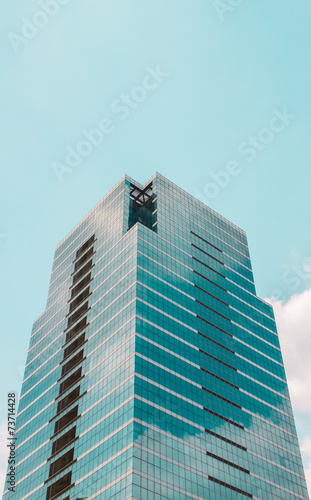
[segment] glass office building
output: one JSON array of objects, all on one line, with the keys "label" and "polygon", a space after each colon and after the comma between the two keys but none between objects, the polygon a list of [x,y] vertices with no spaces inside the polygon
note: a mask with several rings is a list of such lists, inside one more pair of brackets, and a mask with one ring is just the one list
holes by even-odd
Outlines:
[{"label": "glass office building", "polygon": [[59,244],[56,249],[46,310],[34,323],[30,343],[17,420],[16,477],[15,493],[6,491],[3,500],[75,500],[79,499],[118,500],[246,500],[307,500],[308,496],[296,431],[272,307],[256,296],[246,236],[243,231],[157,173],[143,186],[126,175]]}]

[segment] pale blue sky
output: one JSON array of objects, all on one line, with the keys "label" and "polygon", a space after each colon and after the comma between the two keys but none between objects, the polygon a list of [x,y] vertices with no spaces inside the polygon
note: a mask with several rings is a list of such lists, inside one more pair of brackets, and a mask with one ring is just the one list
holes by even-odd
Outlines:
[{"label": "pale blue sky", "polygon": [[[247,231],[258,294],[263,297],[275,295],[284,300],[309,288],[311,284],[310,210],[311,156],[310,46],[311,5],[309,0],[245,0],[221,13],[219,3],[209,0],[61,0],[57,0],[58,10],[41,15],[48,0],[8,1],[0,0],[1,180],[0,257],[2,293],[1,377],[3,381],[1,394],[2,420],[5,416],[6,391],[14,389],[19,392],[32,323],[44,311],[54,250],[57,243],[125,173],[143,183],[157,170]],[[110,121],[111,127],[101,143],[70,172],[65,162],[66,148],[80,148],[84,130],[96,129],[104,118]],[[155,68],[166,74],[153,79],[155,89],[142,91],[141,85]],[[302,438],[311,432],[307,414],[298,413]],[[139,102],[131,100],[123,114],[116,111],[124,95],[133,93]],[[66,166],[61,183],[54,172],[55,161]],[[213,177],[224,183],[218,188]],[[42,27],[30,27],[33,20]],[[251,146],[252,153],[242,153]]]}]

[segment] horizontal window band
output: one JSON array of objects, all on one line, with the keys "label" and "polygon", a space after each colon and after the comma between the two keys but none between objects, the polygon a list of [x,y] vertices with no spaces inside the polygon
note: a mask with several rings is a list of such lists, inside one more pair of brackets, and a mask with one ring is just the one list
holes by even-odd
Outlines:
[{"label": "horizontal window band", "polygon": [[81,395],[81,385],[79,384],[73,389],[68,393],[65,396],[63,395],[62,399],[58,400],[57,405],[57,410],[56,412],[58,416],[63,411],[73,404]]},{"label": "horizontal window band", "polygon": [[[158,433],[163,436],[171,438],[174,442],[179,443],[183,443],[183,438],[179,438],[176,436],[172,437],[169,432],[162,429],[157,428],[156,425],[147,422],[138,418],[134,417],[133,421],[149,429]],[[248,451],[246,448],[238,444],[211,431],[205,428],[204,430],[206,434],[210,434],[222,440],[231,444],[244,451]],[[196,452],[204,453],[204,449],[199,445],[187,443],[190,448]],[[261,458],[263,457],[257,456]]]},{"label": "horizontal window band", "polygon": [[[78,325],[74,325],[78,328],[73,328],[72,331],[68,332],[66,335],[66,340],[65,344],[62,345],[62,350],[64,347],[68,347],[68,344],[83,331],[87,327],[83,326],[85,324],[83,323],[81,322],[81,318],[82,317],[78,318],[77,317]],[[86,324],[87,318],[87,317],[85,317],[85,322]],[[86,310],[86,314],[88,313],[90,309],[89,308],[87,312]],[[89,326],[90,322],[85,325]],[[82,321],[84,321],[84,318],[82,318]]]},{"label": "horizontal window band", "polygon": [[[232,370],[236,372],[237,372],[237,369],[233,367],[225,362],[206,352],[201,349],[199,349],[200,352],[205,355],[216,361]],[[202,367],[201,368],[202,370]]]},{"label": "horizontal window band", "polygon": [[203,410],[210,414],[235,426],[242,430],[245,430],[245,428],[243,425],[239,424],[232,420],[227,418],[222,415],[215,412],[205,407],[203,407]]},{"label": "horizontal window band", "polygon": [[[58,380],[60,380],[73,370],[77,368],[78,366],[79,365],[84,362],[87,358],[86,355],[85,357],[78,361],[73,365],[69,368],[68,369],[67,371],[63,373],[61,378]],[[63,370],[64,368],[67,365],[63,365]]]},{"label": "horizontal window band", "polygon": [[[217,393],[205,388],[206,387],[202,386],[201,385],[201,389],[217,398],[221,399],[222,400],[240,410],[243,410],[243,407],[235,403],[229,399],[225,398]],[[169,389],[165,386],[162,387],[153,380],[149,379],[145,377],[141,374],[140,375],[136,375],[143,380],[145,380],[149,383],[159,387],[165,391],[169,391]],[[198,405],[198,403],[194,400],[188,398],[184,398],[181,391],[175,393],[176,397],[180,398],[191,403],[191,404]],[[185,378],[182,379],[186,380]],[[178,373],[177,376],[179,375]]]},{"label": "horizontal window band", "polygon": [[75,263],[75,260],[79,259],[84,252],[97,241],[97,239],[94,234],[76,251],[76,257],[74,261]]},{"label": "horizontal window band", "polygon": [[82,279],[75,287],[71,289],[71,296],[67,303],[69,303],[75,298],[82,289],[91,283],[94,279],[94,277],[91,277],[91,273],[90,273]]},{"label": "horizontal window band", "polygon": [[228,293],[228,292],[225,288],[218,284],[214,282],[205,276],[199,273],[198,271],[194,270],[193,269],[194,274],[195,274],[201,277],[207,281],[220,289],[225,292]]},{"label": "horizontal window band", "polygon": [[66,444],[61,448],[60,448],[51,455],[47,460],[47,462],[51,461],[52,460],[68,446],[73,445],[79,438],[79,436],[76,437],[76,438]]},{"label": "horizontal window band", "polygon": [[[88,313],[91,308],[91,307],[88,306],[88,302],[86,302],[80,307],[80,311],[78,308],[75,312],[72,311],[67,314],[66,314],[65,318],[68,318],[68,324],[67,328],[71,327],[74,323],[80,319],[83,315]],[[84,299],[87,300],[87,298]],[[85,306],[86,303],[86,308]],[[71,325],[70,323],[71,320]],[[75,316],[76,314],[76,318]]]},{"label": "horizontal window band", "polygon": [[[66,335],[66,340],[65,344],[63,344],[62,348],[67,347],[74,338],[81,334],[81,333],[86,327],[83,325],[86,324],[87,318],[86,316],[84,319],[83,317],[81,322],[81,318],[77,318],[78,324],[74,326],[78,327],[77,328],[73,328],[72,331],[68,332]],[[88,327],[90,323],[87,323],[87,325]]]},{"label": "horizontal window band", "polygon": [[72,359],[76,358],[73,363],[72,366],[69,366],[70,360],[65,364],[64,364],[62,368],[62,372],[61,376],[57,381],[58,384],[60,381],[65,382],[65,380],[64,380],[71,371],[75,369],[77,372],[78,368],[82,368],[82,366],[80,367],[79,365],[85,361],[87,357],[85,355],[83,358],[79,357],[75,357],[80,353],[76,353]]},{"label": "horizontal window band", "polygon": [[[59,366],[63,366],[63,367],[68,363],[68,367],[70,362],[73,358],[79,359],[79,357],[84,360],[85,358],[86,360],[86,356],[84,356],[84,352],[83,347],[80,352],[79,350],[68,362],[68,359],[69,356],[64,359],[61,362],[60,360]],[[79,348],[80,348],[84,346],[79,346]]]},{"label": "horizontal window band", "polygon": [[200,332],[198,332],[198,334],[211,342],[224,349],[232,354],[235,354],[235,351],[231,350],[233,349],[228,348],[225,346],[204,334]]},{"label": "horizontal window band", "polygon": [[198,315],[197,314],[197,318],[208,324],[218,330],[227,335],[231,338],[233,338],[233,335],[219,327],[215,325],[209,321],[205,319]]},{"label": "horizontal window band", "polygon": [[[64,446],[68,446],[70,443],[76,439],[76,433],[77,427],[75,426],[70,429],[66,431],[63,435],[56,439],[53,443],[52,451],[52,455],[53,455],[63,448]],[[50,441],[54,440],[51,436]]]},{"label": "horizontal window band", "polygon": [[[65,347],[64,354],[65,352],[67,347],[70,347],[75,342],[77,336],[81,334],[81,332],[83,332],[82,335],[86,333],[82,331],[84,330],[84,328],[80,328],[74,336],[69,339],[65,344],[63,344],[61,348],[64,349]],[[90,339],[85,339],[85,342],[88,342],[89,340]],[[72,342],[72,341],[74,338],[75,340]],[[89,324],[88,322],[87,327]],[[62,362],[61,360],[61,362],[60,365]],[[66,357],[67,359],[67,356]]]},{"label": "horizontal window band", "polygon": [[206,455],[219,461],[224,463],[241,471],[249,475],[250,473],[250,471],[242,467],[227,460],[223,458],[209,452],[206,452]]},{"label": "horizontal window band", "polygon": [[211,297],[220,302],[229,308],[229,304],[220,299],[212,294],[208,292],[204,289],[195,284],[194,286],[198,289]]},{"label": "horizontal window band", "polygon": [[68,357],[70,353],[71,353],[76,350],[77,347],[88,341],[88,339],[86,339],[86,333],[87,332],[83,331],[78,334],[72,339],[70,339],[70,342],[65,343],[62,348],[63,350],[64,348],[64,359]]},{"label": "horizontal window band", "polygon": [[234,442],[229,439],[222,436],[214,432],[207,429],[204,431],[212,436],[217,438],[225,442],[242,450],[247,452],[247,448],[239,444]]},{"label": "horizontal window band", "polygon": [[[155,274],[155,270],[153,268],[153,273],[149,268],[148,270],[141,265],[139,264],[138,263],[137,268],[145,274],[147,274],[153,277],[157,280],[180,293],[181,293],[185,296],[190,298],[190,299],[194,300],[193,294],[191,289],[191,293],[188,293],[182,290],[181,287],[177,287],[177,286],[171,283],[167,277],[161,276],[159,274]],[[191,285],[192,287],[193,283],[193,282],[183,277],[179,274],[171,270],[164,266],[160,265],[163,269],[168,270],[178,278],[179,280]],[[153,291],[155,291],[155,289],[150,287],[141,281],[140,284],[144,286]]]},{"label": "horizontal window band", "polygon": [[92,264],[92,261],[88,261],[93,265],[89,265],[88,263],[82,268],[75,273],[72,273],[73,278],[73,282],[71,286],[70,285],[69,290],[76,286],[82,277],[83,277],[90,271],[95,267],[95,264]]},{"label": "horizontal window band", "polygon": [[[160,291],[150,287],[145,283],[141,280],[136,280],[136,284],[141,286],[145,290],[151,291],[151,294],[157,298],[164,299],[165,302],[172,304],[177,307],[182,309],[193,316],[196,316],[195,312],[193,312],[192,307],[194,303],[194,298],[187,294],[182,294],[190,299],[192,303],[191,305],[183,304],[183,300],[180,300],[172,298],[171,297],[169,292],[165,295],[160,292]],[[155,307],[153,304],[157,301],[153,300],[149,297],[145,297],[145,301],[144,300],[144,292],[141,296],[137,298],[145,303],[148,298],[150,300],[146,303],[151,307]],[[165,315],[165,309],[159,309]],[[169,286],[169,288],[175,289],[177,288]],[[150,274],[146,272],[145,274]]]},{"label": "horizontal window band", "polygon": [[[300,455],[297,454],[289,448],[283,446],[275,441],[272,441],[262,435],[250,430],[249,428],[235,422],[213,411],[203,407],[203,410],[239,428],[244,431],[246,436],[249,434],[251,437],[250,439],[256,438],[270,444],[274,446],[279,450],[282,450],[299,459]],[[180,415],[173,412],[169,412],[173,417],[177,419],[188,423],[192,426],[198,429],[202,432],[206,431],[206,429],[201,427],[200,425],[183,417]],[[147,399],[136,395],[133,398],[141,401],[145,404],[161,410],[166,413],[169,411],[166,408],[154,403]],[[267,460],[264,457],[260,456],[263,460]],[[254,455],[255,454],[251,451],[249,452]],[[134,418],[135,421],[140,419]],[[148,426],[148,422],[146,425]]]},{"label": "horizontal window band", "polygon": [[67,313],[66,317],[67,317],[75,311],[80,305],[81,304],[92,295],[93,292],[92,291],[88,291],[88,293],[84,293],[88,290],[89,287],[85,289],[81,294],[80,300],[78,300],[80,296],[76,296],[72,302],[68,301],[69,307],[69,313]]},{"label": "horizontal window band", "polygon": [[[232,234],[231,229],[232,228],[238,233],[246,238],[246,233],[241,229],[223,217],[217,214],[217,218],[225,223],[230,229],[226,229],[220,228],[219,224],[212,222],[209,218],[205,217],[199,209],[192,212],[195,217],[200,216],[201,220],[194,222],[191,218],[184,214],[182,216],[179,220],[186,221],[186,225],[183,226],[181,223],[178,223],[167,215],[167,218],[172,221],[173,225],[180,225],[184,230],[188,232],[190,223],[195,229],[197,227],[205,233],[209,232],[208,233],[212,235],[212,237],[224,243],[226,243],[222,238],[228,236],[234,240],[234,244],[238,244],[245,247],[247,251],[247,245],[240,239],[236,237]],[[214,234],[209,231],[203,226],[201,224],[212,226],[218,231],[221,230],[221,237]],[[189,208],[186,204],[179,201],[180,207],[185,208],[187,213],[189,212]],[[168,209],[170,205],[163,200],[160,201]],[[200,201],[196,200],[197,204],[202,205],[206,210],[206,206]]]},{"label": "horizontal window band", "polygon": [[218,479],[211,477],[213,476],[208,476],[208,479],[220,485],[230,489],[247,497],[253,499],[253,495],[250,494],[236,487],[230,485]]},{"label": "horizontal window band", "polygon": [[[59,474],[63,472],[69,468],[70,467],[74,465],[77,461],[77,459],[75,459],[73,460],[61,469],[49,477],[44,483],[45,485],[52,480]],[[58,496],[61,496],[59,495],[64,493],[62,491]],[[55,496],[54,498],[56,498]]]},{"label": "horizontal window band", "polygon": [[67,446],[72,446],[70,445],[74,444],[77,440],[78,442],[79,436],[72,441],[61,448],[51,455],[47,460],[48,463],[56,457],[56,456],[67,448]]},{"label": "horizontal window band", "polygon": [[204,251],[204,250],[197,246],[192,243],[193,244],[191,244],[193,248],[195,248],[203,253],[214,260],[220,264],[224,266],[224,263],[219,260],[218,259],[214,257],[210,254]]},{"label": "horizontal window band", "polygon": [[[68,410],[68,407],[65,407],[57,414],[49,420],[49,424],[50,423],[56,420],[54,419],[60,418],[61,414],[67,410]],[[70,403],[70,405],[77,403],[87,392],[86,390],[84,393],[83,393]]]},{"label": "horizontal window band", "polygon": [[239,409],[242,410],[242,408],[241,406],[218,394],[202,386],[202,389],[209,394],[213,395],[214,396]]},{"label": "horizontal window band", "polygon": [[[77,347],[71,352],[65,356],[65,351],[64,353],[64,357],[62,363],[66,361],[66,360],[80,348],[84,347],[85,345],[88,341],[88,339],[85,339],[81,344],[77,345]],[[73,344],[72,342],[71,346]]]},{"label": "horizontal window band", "polygon": [[192,231],[189,232],[198,238],[212,247],[221,253],[223,253],[223,251],[216,246],[206,240],[197,234]]},{"label": "horizontal window band", "polygon": [[[134,421],[156,432],[158,432],[162,435],[170,437],[166,431],[160,430],[155,426],[148,423],[137,418],[134,418]],[[159,456],[161,459],[161,451],[156,452],[152,451],[145,446],[136,444],[134,446],[139,449],[143,451],[149,452],[156,456]],[[204,453],[204,451],[202,448],[195,446],[191,446],[192,449],[199,452]],[[173,464],[179,465],[178,461],[171,457],[169,461]],[[173,439],[177,442],[183,442],[182,438],[178,438],[174,437]],[[237,447],[242,449],[243,451],[247,451],[246,448],[237,445]],[[265,458],[257,454],[257,458],[261,458],[261,459],[265,460]],[[270,461],[269,463],[276,466],[279,464],[274,463]],[[209,431],[205,428],[205,432],[208,433]],[[233,446],[237,444],[232,442]],[[214,433],[210,432],[213,436]],[[288,472],[292,472],[289,469]],[[298,475],[297,473],[297,477],[301,477]],[[261,481],[264,478],[260,478]],[[204,500],[201,498],[200,496],[200,500]],[[285,468],[282,470],[286,470]],[[256,500],[260,500],[259,498]]]},{"label": "horizontal window band", "polygon": [[[70,486],[65,489],[60,493],[52,497],[46,497],[46,500],[56,500],[60,495],[65,493],[75,486],[75,484],[74,484]],[[66,496],[64,500],[70,500],[70,496]]]},{"label": "horizontal window band", "polygon": [[[81,327],[74,336],[69,339],[68,340],[65,344],[62,345],[61,349],[65,349],[71,345],[75,342],[72,342],[74,338],[81,334],[81,332],[85,333],[87,333],[82,331],[86,329],[85,327]],[[85,342],[88,342],[88,339],[86,339]],[[89,324],[88,322],[87,327]]]},{"label": "horizontal window band", "polygon": [[[89,256],[89,259],[91,260],[88,260],[83,263],[84,265],[84,266],[77,268],[71,273],[71,277],[72,275],[76,281],[82,276],[86,273],[84,271],[87,267],[87,271],[88,271],[96,264],[93,264],[92,259],[94,254],[93,254]],[[80,276],[79,275],[79,273],[83,273]],[[79,277],[77,278],[78,275]]]},{"label": "horizontal window band", "polygon": [[86,289],[71,302],[69,306],[69,312],[67,315],[71,314],[87,299],[92,295],[92,292],[88,286]]},{"label": "horizontal window band", "polygon": [[[58,483],[58,481],[62,481],[60,480],[64,478],[60,478],[60,479],[48,487],[47,493],[46,500],[53,500],[67,492],[75,486],[75,483],[70,484],[54,494],[53,493],[52,487]],[[70,482],[71,480],[71,471],[70,473]],[[63,477],[65,478],[67,474]]]},{"label": "horizontal window band", "polygon": [[[69,326],[68,326],[64,329],[64,333],[66,333],[69,337],[73,335],[75,335],[88,326],[89,326],[90,323],[88,322],[87,324],[87,317],[80,319],[79,324],[74,326],[75,327]],[[70,333],[73,332],[75,333]],[[68,342],[67,340],[66,342]]]},{"label": "horizontal window band", "polygon": [[202,302],[196,299],[195,298],[196,303],[197,303],[208,309],[219,316],[226,320],[226,321],[231,322],[230,318],[227,317]]},{"label": "horizontal window band", "polygon": [[224,379],[213,373],[209,371],[204,368],[201,367],[201,370],[205,373],[213,377],[230,386],[231,387],[235,388],[236,390],[240,390],[240,388],[239,387]]},{"label": "horizontal window band", "polygon": [[209,269],[218,275],[225,279],[227,278],[222,274],[211,267],[204,263],[198,259],[196,257],[192,256],[192,259],[197,262]]},{"label": "horizontal window band", "polygon": [[[57,380],[57,382],[58,384],[61,380],[62,382],[62,384],[61,385],[65,383],[71,376],[75,375],[76,371],[74,374],[72,374],[66,378],[64,378],[68,375],[69,371],[68,373],[64,375]],[[64,390],[61,392],[65,392],[71,386],[75,384],[78,380],[81,380],[86,376],[81,374],[76,379],[75,378],[73,383],[72,383]],[[60,395],[56,397],[55,401],[56,400],[60,397],[61,393],[60,394]],[[82,369],[82,367],[78,368],[81,369]],[[78,371],[78,370],[79,369],[75,370]],[[60,388],[61,390],[61,387]]]},{"label": "horizontal window band", "polygon": [[88,249],[88,250],[82,257],[75,261],[74,270],[74,272],[78,271],[89,259],[93,257],[95,253],[94,251],[94,247],[92,247]]},{"label": "horizontal window band", "polygon": [[[76,388],[71,391],[71,393],[68,393],[63,399],[58,401],[57,410],[57,417],[58,417],[71,406],[79,401],[87,392],[86,390],[84,393],[80,394],[80,386],[77,386]],[[70,395],[72,398],[72,402],[69,397]]]},{"label": "horizontal window band", "polygon": [[58,435],[64,430],[72,424],[76,422],[77,420],[81,418],[81,415],[79,414],[71,420],[63,427],[55,432],[54,433],[50,439],[52,440],[53,439]]},{"label": "horizontal window band", "polygon": [[[56,395],[55,401],[57,401],[63,394],[65,392],[72,386],[77,382],[81,380],[86,376],[84,375],[82,375],[78,378],[64,390],[62,392],[61,391],[57,397]],[[64,378],[69,374],[69,370],[68,372],[61,376],[57,381],[58,384],[61,380],[62,382],[62,384],[61,385],[73,375],[75,374],[71,373],[73,374],[69,375],[68,379]],[[85,358],[81,361],[83,361],[87,358]],[[76,366],[72,367],[75,368],[76,368]]]},{"label": "horizontal window band", "polygon": [[[65,256],[65,260],[69,259],[69,256],[73,256],[73,255],[75,252],[75,250],[71,250],[70,253],[67,258]],[[72,264],[67,265],[67,266],[66,270],[61,273],[61,275],[70,268]],[[103,249],[104,245],[105,247],[106,240],[105,242],[101,244],[99,248]],[[54,271],[58,269],[61,265],[63,261],[61,261],[57,266]],[[60,259],[61,255],[61,254],[56,257],[55,261],[57,261]],[[115,248],[117,247],[117,243],[111,243],[113,244],[113,248]],[[113,238],[111,236],[107,239],[111,241],[113,241]],[[51,284],[53,285],[55,282],[57,278],[55,278]],[[110,249],[105,253],[105,257],[108,254]],[[51,296],[55,293],[55,289],[51,294],[50,296]],[[79,255],[80,256],[75,258],[75,260],[81,256]],[[75,238],[75,242],[76,240],[78,238]]]},{"label": "horizontal window band", "polygon": [[71,448],[61,455],[56,459],[52,462],[50,463],[49,474],[49,479],[54,476],[56,472],[57,473],[63,472],[64,468],[72,464],[72,463],[74,459],[74,449],[72,446]]}]

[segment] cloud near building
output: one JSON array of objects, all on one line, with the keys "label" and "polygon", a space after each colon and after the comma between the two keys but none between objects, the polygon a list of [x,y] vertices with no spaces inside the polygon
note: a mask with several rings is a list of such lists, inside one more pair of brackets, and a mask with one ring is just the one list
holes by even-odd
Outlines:
[{"label": "cloud near building", "polygon": [[[311,337],[310,333],[311,317],[311,287],[300,294],[294,294],[288,301],[284,302],[273,299],[266,299],[273,305],[280,339],[291,398],[294,410],[299,419],[311,421],[311,360],[310,356],[311,346]],[[307,433],[303,432],[301,438],[301,446],[305,467],[306,477],[308,485],[309,491],[311,491],[311,427],[309,424]]]}]

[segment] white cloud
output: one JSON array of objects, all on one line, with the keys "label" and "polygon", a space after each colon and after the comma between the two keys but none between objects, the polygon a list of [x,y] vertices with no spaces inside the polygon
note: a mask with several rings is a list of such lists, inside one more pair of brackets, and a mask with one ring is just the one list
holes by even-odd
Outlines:
[{"label": "white cloud", "polygon": [[311,350],[311,288],[300,294],[293,295],[286,303],[270,299],[274,309],[279,335],[286,371],[292,402],[295,409],[301,411],[309,413],[311,418],[311,358],[310,354]]},{"label": "white cloud", "polygon": [[[307,484],[308,490],[310,493],[311,489],[311,460],[305,468],[305,473]],[[310,494],[309,495],[310,497]]]},{"label": "white cloud", "polygon": [[[273,304],[278,330],[292,403],[294,411],[302,415],[304,420],[311,421],[311,310],[311,288],[299,294],[293,295],[287,302],[283,302],[273,299],[266,299]],[[306,465],[305,470],[309,491],[311,491],[311,424],[306,429],[302,430],[298,428],[298,432],[303,436],[301,448],[304,461]]]},{"label": "white cloud", "polygon": [[305,438],[302,443],[301,448],[302,453],[305,459],[305,463],[307,464],[305,468],[305,473],[309,491],[311,491],[311,433],[310,431],[310,436]]},{"label": "white cloud", "polygon": [[311,460],[311,436],[306,438],[305,438],[303,442],[301,447],[304,454],[310,458]]}]

